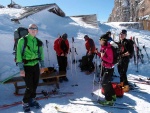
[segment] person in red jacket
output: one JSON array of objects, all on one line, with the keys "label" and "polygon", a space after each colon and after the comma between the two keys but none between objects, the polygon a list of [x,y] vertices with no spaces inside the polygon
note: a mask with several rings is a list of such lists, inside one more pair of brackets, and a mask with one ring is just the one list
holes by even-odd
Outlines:
[{"label": "person in red jacket", "polygon": [[86,51],[87,49],[86,55],[88,58],[88,63],[87,70],[86,74],[90,74],[94,69],[93,59],[95,54],[95,44],[93,40],[94,39],[89,38],[89,36],[87,35],[84,36],[85,41],[85,45]]},{"label": "person in red jacket", "polygon": [[[56,51],[57,59],[59,67],[59,74],[64,74],[65,73],[66,75],[67,61],[67,55],[69,51],[69,43],[67,39],[67,35],[65,32],[63,35],[58,38],[54,41],[54,50]],[[68,81],[68,79],[65,75],[65,77],[61,77],[60,80],[61,83],[64,79],[64,81]]]},{"label": "person in red jacket", "polygon": [[99,53],[98,50],[95,50],[95,53],[100,57],[102,61],[101,66],[102,66],[101,83],[104,90],[105,100],[106,101],[101,101],[100,104],[107,105],[113,105],[113,101],[117,99],[116,98],[115,92],[112,86],[111,81],[111,77],[113,73],[114,64],[113,63],[113,51],[110,44],[109,43],[108,41],[107,43],[108,37],[108,36],[109,35],[105,34],[101,36],[99,40],[100,40],[100,42],[101,48]]}]

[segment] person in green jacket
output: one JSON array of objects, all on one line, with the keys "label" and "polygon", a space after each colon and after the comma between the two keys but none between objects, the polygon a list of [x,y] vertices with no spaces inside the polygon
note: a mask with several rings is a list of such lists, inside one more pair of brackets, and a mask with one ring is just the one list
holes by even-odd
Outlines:
[{"label": "person in green jacket", "polygon": [[[36,91],[39,81],[39,77],[41,72],[42,74],[44,71],[44,54],[43,50],[42,41],[40,41],[37,37],[36,39],[36,35],[38,32],[38,27],[34,24],[30,24],[28,28],[28,32],[30,32],[26,36],[19,39],[17,46],[17,52],[16,61],[20,69],[20,74],[23,78],[25,82],[26,86],[25,95],[24,93],[23,102],[23,108],[24,112],[28,112],[30,111],[30,107],[41,108],[40,104],[35,100],[36,95]],[[26,41],[26,45],[25,47],[25,43]],[[40,66],[39,68],[39,64],[40,62]]]}]

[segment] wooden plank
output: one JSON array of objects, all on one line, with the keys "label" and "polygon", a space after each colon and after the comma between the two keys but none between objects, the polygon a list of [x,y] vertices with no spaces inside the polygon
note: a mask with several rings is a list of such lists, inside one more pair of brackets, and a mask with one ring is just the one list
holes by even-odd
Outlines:
[{"label": "wooden plank", "polygon": [[[40,75],[40,79],[46,79],[58,77],[67,76],[64,74],[60,75],[59,76],[57,72],[52,72],[54,73],[44,73]],[[20,76],[18,77],[14,77],[11,79],[5,82],[4,84],[14,83],[18,82],[22,82],[23,80],[24,79]]]},{"label": "wooden plank", "polygon": [[[39,83],[38,86],[42,86],[52,84],[56,84],[56,87],[59,88],[59,77],[62,77],[67,75],[65,73],[61,73],[60,75],[56,72],[52,72],[54,73],[43,73],[40,75],[40,79],[46,79],[55,78],[54,81],[46,82]],[[18,94],[20,88],[21,89],[26,88],[26,86],[24,85],[18,86],[17,82],[18,83],[19,82],[23,82],[23,80],[24,82],[23,77],[19,76],[20,77],[13,77],[13,78],[9,80],[4,83],[5,84],[13,83],[15,87],[15,94]]]}]

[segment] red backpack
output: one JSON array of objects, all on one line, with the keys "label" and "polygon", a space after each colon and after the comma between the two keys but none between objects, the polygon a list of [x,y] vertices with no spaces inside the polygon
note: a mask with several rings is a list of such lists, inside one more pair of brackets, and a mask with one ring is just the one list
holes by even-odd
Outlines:
[{"label": "red backpack", "polygon": [[[124,92],[121,86],[119,85],[117,84],[119,83],[112,83],[113,88],[115,91],[116,96],[119,97],[123,97],[124,93]],[[101,88],[101,93],[104,94],[104,90],[105,89]]]}]

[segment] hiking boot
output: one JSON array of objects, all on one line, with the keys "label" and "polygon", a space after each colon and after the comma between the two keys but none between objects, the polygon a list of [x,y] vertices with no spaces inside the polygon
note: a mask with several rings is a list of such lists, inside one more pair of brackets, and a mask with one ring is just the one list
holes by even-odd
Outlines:
[{"label": "hiking boot", "polygon": [[30,108],[29,103],[26,103],[22,102],[23,109],[25,113],[26,113],[30,112]]},{"label": "hiking boot", "polygon": [[129,92],[129,85],[125,85],[123,88],[124,93],[125,92]]},{"label": "hiking boot", "polygon": [[63,76],[63,81],[64,81],[68,82],[68,78],[65,76],[64,78]]},{"label": "hiking boot", "polygon": [[31,98],[29,103],[30,107],[33,107],[37,109],[41,108],[41,105],[34,99],[36,98],[32,98],[32,100]]},{"label": "hiking boot", "polygon": [[116,95],[113,95],[112,97],[113,101],[116,101],[116,97],[117,99]]},{"label": "hiking boot", "polygon": [[109,101],[105,100],[103,101],[99,101],[99,104],[104,105],[114,106],[112,105],[114,104],[113,100]]}]

